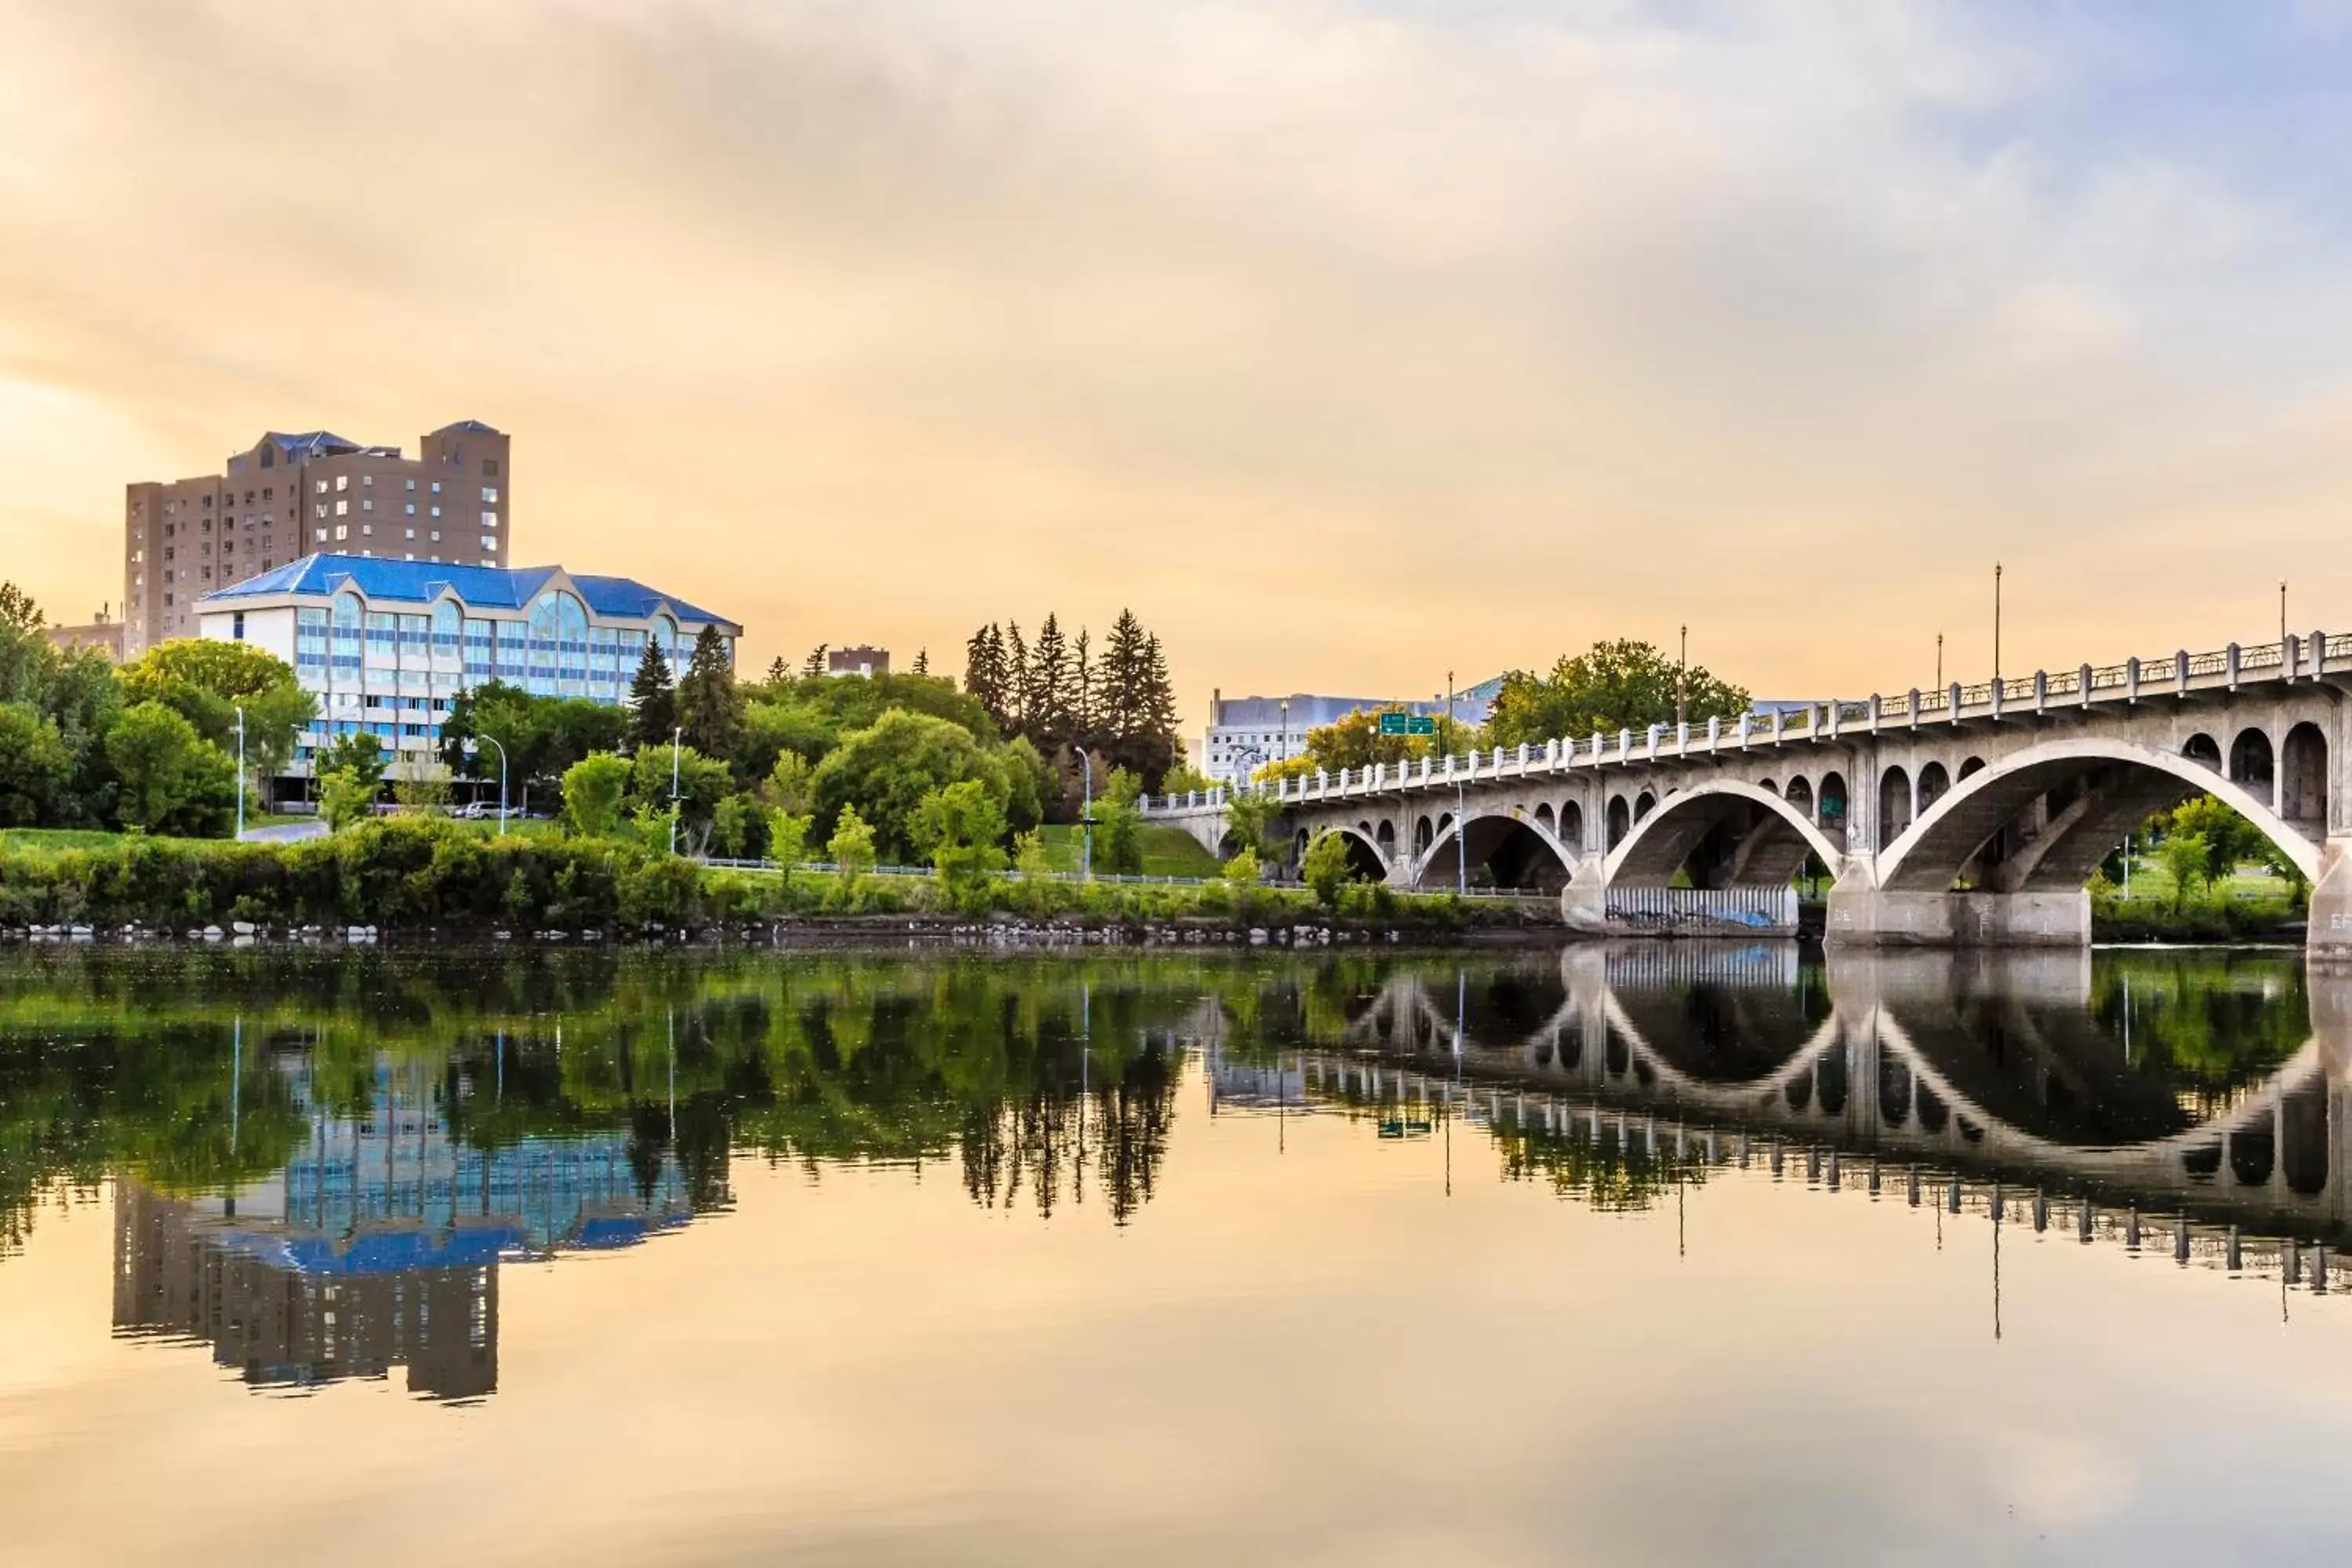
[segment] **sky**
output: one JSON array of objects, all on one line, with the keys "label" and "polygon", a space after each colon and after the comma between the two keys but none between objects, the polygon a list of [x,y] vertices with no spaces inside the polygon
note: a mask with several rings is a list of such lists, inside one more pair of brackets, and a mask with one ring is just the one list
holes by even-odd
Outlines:
[{"label": "sky", "polygon": [[122,485],[212,471],[270,427],[394,443],[467,416],[514,433],[513,557],[640,577],[745,624],[745,664],[865,640],[960,671],[964,637],[985,619],[1105,626],[1126,606],[1164,638],[1192,731],[1213,690],[1419,696],[1621,636],[1653,639],[1766,695],[1855,697],[1931,683],[1939,630],[1951,679],[1990,668],[1992,564],[2004,565],[2004,667],[2011,673],[2276,636],[2282,579],[2297,628],[2352,625],[2352,0],[2236,6],[1811,0],[514,0],[347,6],[320,0],[0,0],[0,569],[68,621],[121,598]]}]

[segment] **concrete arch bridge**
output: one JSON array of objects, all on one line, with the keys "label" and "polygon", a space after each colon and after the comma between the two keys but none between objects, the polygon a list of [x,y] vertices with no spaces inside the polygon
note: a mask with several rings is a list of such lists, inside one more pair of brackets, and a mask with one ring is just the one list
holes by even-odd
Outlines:
[{"label": "concrete arch bridge", "polygon": [[[2208,792],[2249,818],[2312,885],[2311,949],[2352,958],[2351,635],[2311,634],[2269,643],[2032,676],[1634,733],[1601,734],[1285,782],[1263,789],[1296,849],[1325,832],[1342,836],[1361,873],[1403,889],[1444,889],[1468,879],[1556,893],[1570,927],[1624,934],[1794,931],[1793,879],[1812,857],[1831,874],[1828,941],[1856,945],[2087,945],[2091,922],[2085,885],[2095,869],[2148,815]],[[1229,841],[1233,794],[1217,790],[1145,800],[1146,817],[1181,826],[1214,850]]]}]

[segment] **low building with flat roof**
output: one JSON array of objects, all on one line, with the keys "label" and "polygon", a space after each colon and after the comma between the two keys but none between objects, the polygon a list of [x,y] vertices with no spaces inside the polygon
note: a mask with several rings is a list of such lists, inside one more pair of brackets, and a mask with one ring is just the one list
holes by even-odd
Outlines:
[{"label": "low building with flat roof", "polygon": [[98,651],[115,663],[122,663],[125,653],[125,628],[123,623],[110,616],[110,606],[102,606],[92,622],[46,627],[45,635],[49,643],[62,652],[72,653],[89,650]]},{"label": "low building with flat roof", "polygon": [[310,556],[203,596],[196,605],[201,637],[253,643],[284,659],[319,700],[320,716],[298,744],[293,773],[305,775],[312,750],[336,734],[373,732],[394,763],[432,759],[451,704],[462,690],[497,679],[535,694],[624,706],[648,639],[681,671],[704,627],[717,627],[731,664],[741,626],[733,621],[629,578],[574,574],[557,565],[507,569],[323,554]]},{"label": "low building with flat roof", "polygon": [[[1449,706],[1442,695],[1431,700],[1373,699],[1298,693],[1224,700],[1220,692],[1213,694],[1211,721],[1202,741],[1200,766],[1202,774],[1222,784],[1245,781],[1260,767],[1306,754],[1306,736],[1310,730],[1326,727],[1361,710],[1397,711],[1444,721]],[[1500,678],[1454,696],[1450,715],[1458,725],[1484,724]]]}]

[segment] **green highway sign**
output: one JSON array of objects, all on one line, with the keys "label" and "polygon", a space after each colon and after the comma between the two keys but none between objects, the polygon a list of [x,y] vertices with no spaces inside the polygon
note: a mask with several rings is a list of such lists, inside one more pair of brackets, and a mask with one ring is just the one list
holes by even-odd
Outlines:
[{"label": "green highway sign", "polygon": [[1387,711],[1381,714],[1379,720],[1379,731],[1381,735],[1417,736],[1433,735],[1435,731],[1435,721],[1429,717],[1410,715],[1400,711]]}]

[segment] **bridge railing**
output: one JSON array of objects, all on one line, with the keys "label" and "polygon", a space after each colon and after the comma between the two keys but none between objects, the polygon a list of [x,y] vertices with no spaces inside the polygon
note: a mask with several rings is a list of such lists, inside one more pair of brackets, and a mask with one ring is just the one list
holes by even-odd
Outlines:
[{"label": "bridge railing", "polygon": [[1607,920],[1625,924],[1677,929],[1727,928],[1754,931],[1794,932],[1798,926],[1798,895],[1792,885],[1706,889],[1612,885],[1604,890],[1604,910]]}]

